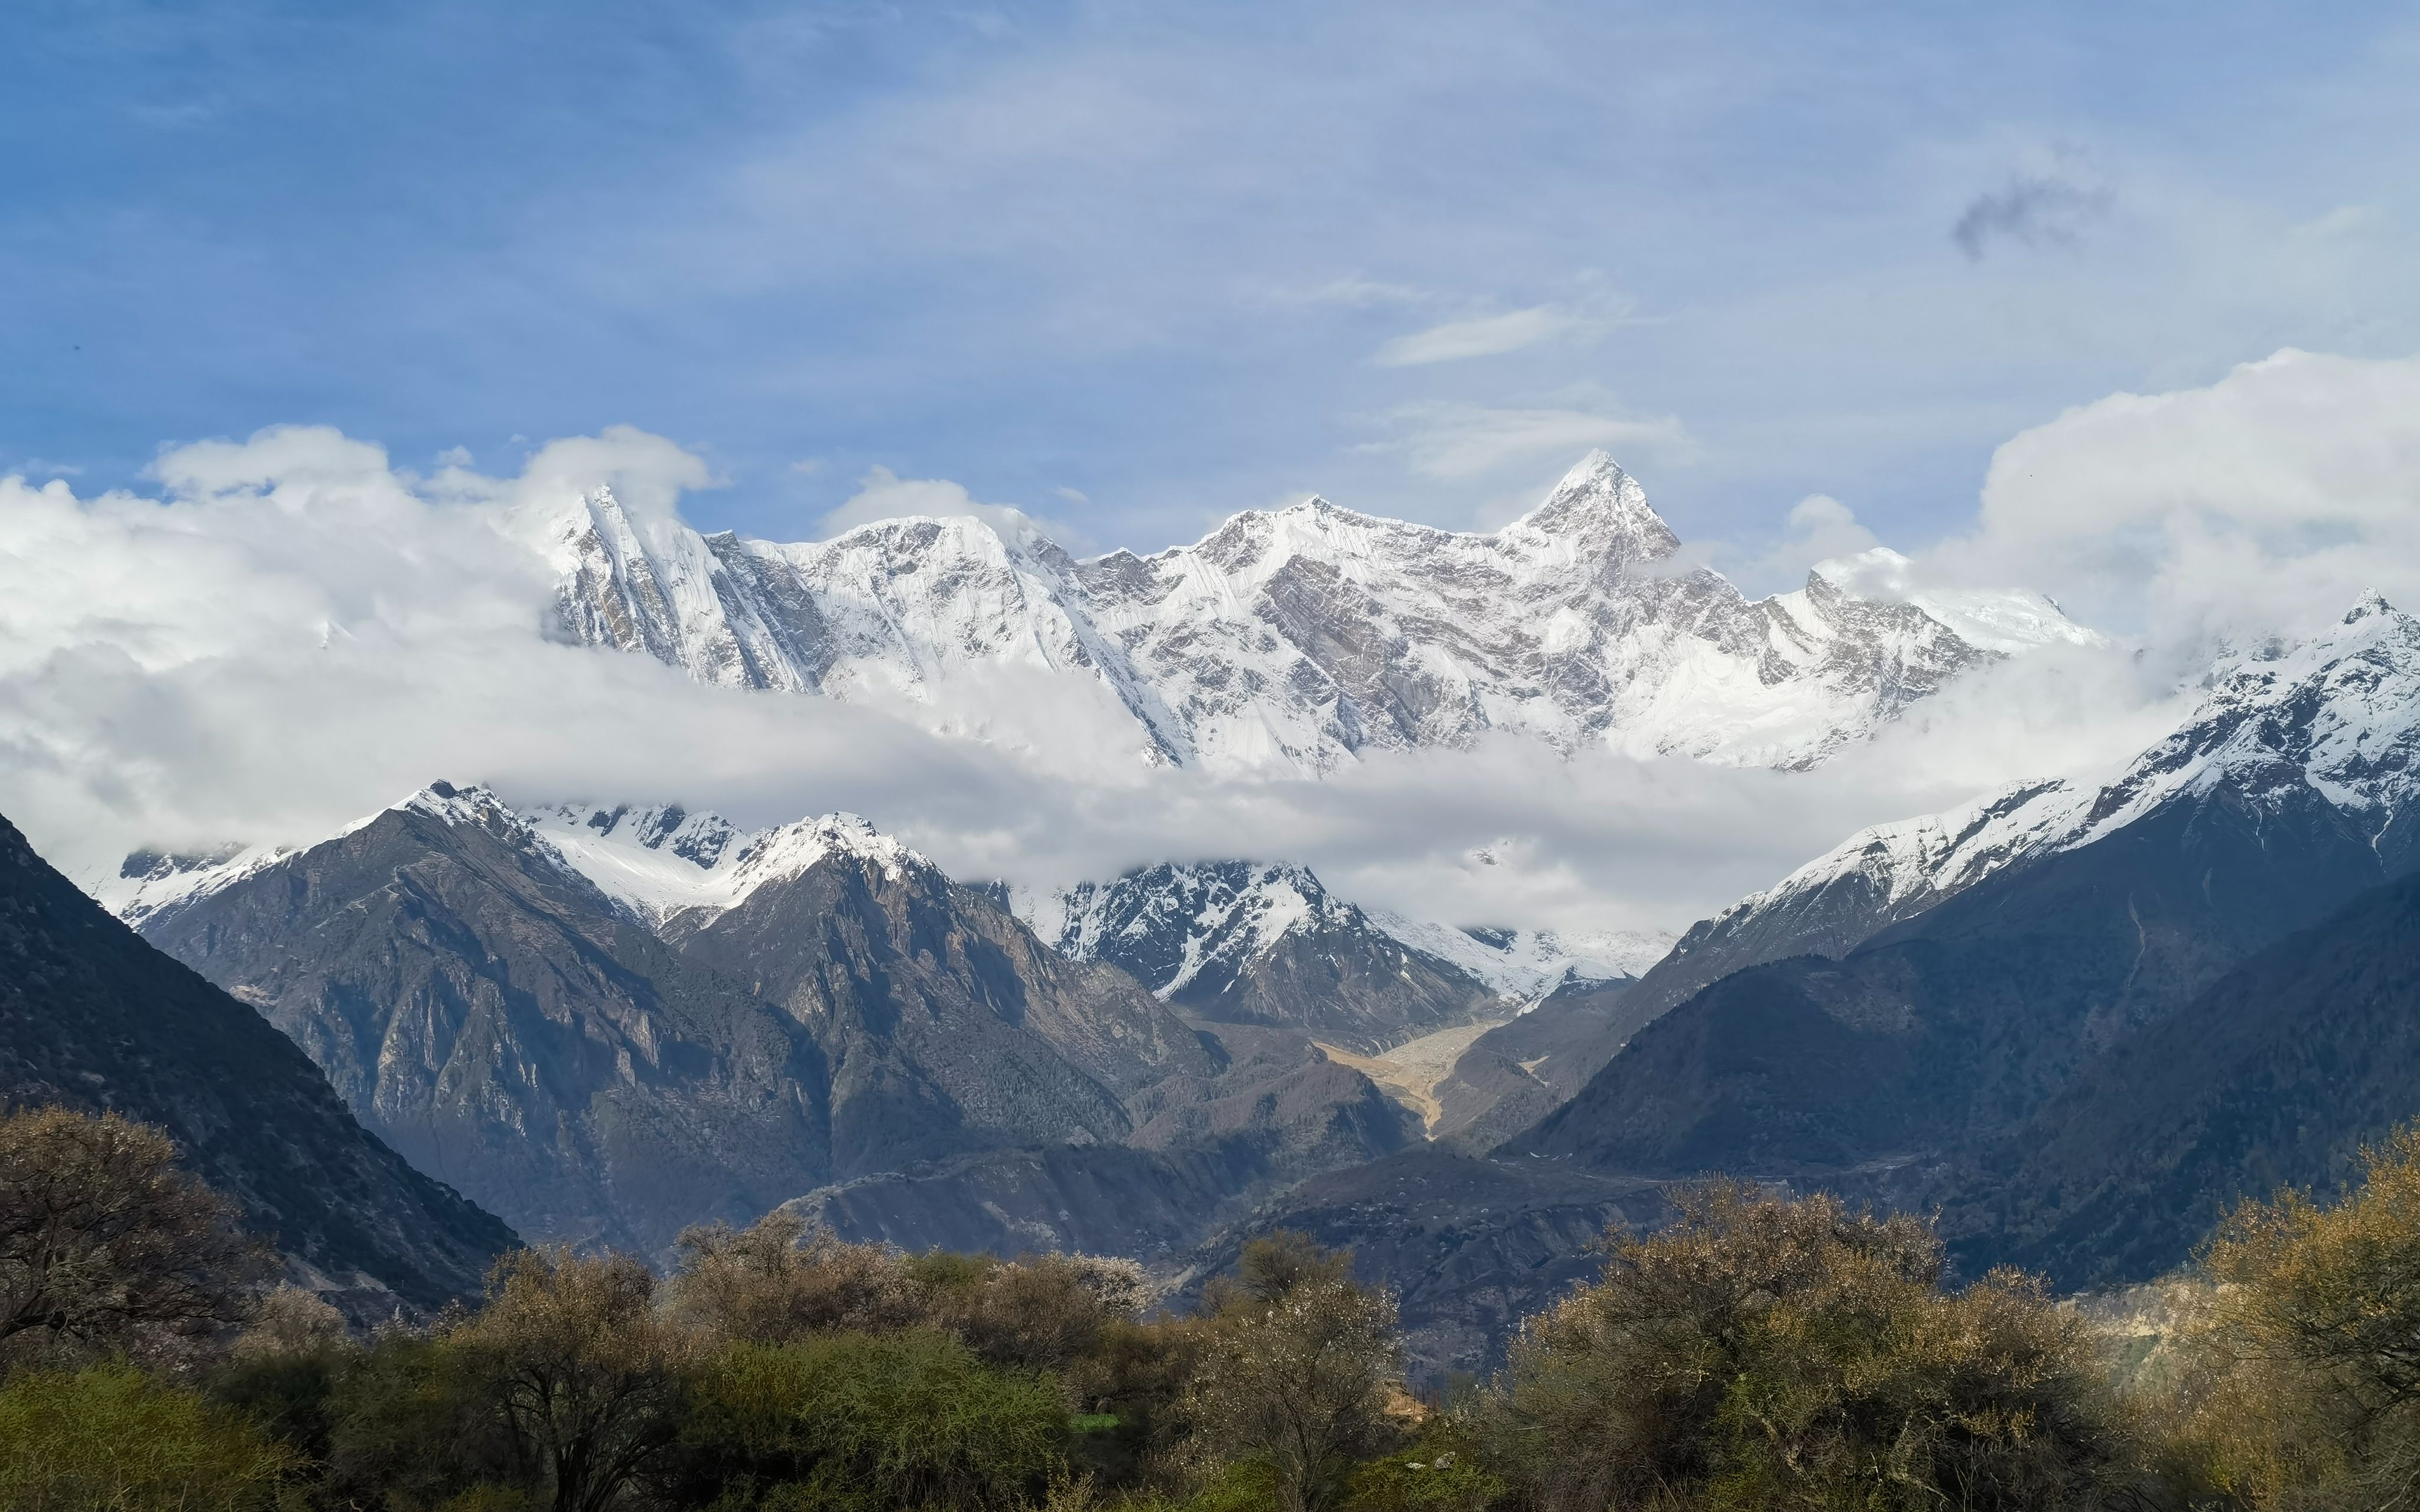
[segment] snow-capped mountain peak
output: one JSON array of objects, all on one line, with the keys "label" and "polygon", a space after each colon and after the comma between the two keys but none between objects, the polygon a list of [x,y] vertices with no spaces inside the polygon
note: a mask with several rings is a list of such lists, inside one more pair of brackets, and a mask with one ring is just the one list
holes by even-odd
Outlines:
[{"label": "snow-capped mountain peak", "polygon": [[1854,740],[1977,662],[2085,635],[2040,595],[1903,592],[1818,574],[1798,593],[1755,602],[1706,569],[1642,571],[1670,558],[1680,545],[1635,479],[1601,452],[1583,459],[1531,513],[1493,534],[1448,531],[1357,513],[1316,497],[1284,510],[1241,513],[1190,546],[1077,561],[1034,530],[968,516],[876,521],[826,542],[779,545],[635,519],[600,493],[566,512],[550,534],[563,630],[575,641],[650,655],[708,684],[849,698],[878,687],[949,711],[961,689],[1011,666],[1098,686],[1125,706],[1151,759],[1222,771],[1326,773],[1376,750],[1466,746],[1488,731],[1516,731],[1567,751],[1590,745],[1748,764],[1803,766]]},{"label": "snow-capped mountain peak", "polygon": [[101,904],[126,922],[138,927],[153,915],[177,907],[262,871],[293,853],[293,847],[279,845],[229,845],[203,853],[168,854],[151,850],[138,851],[126,856],[116,874],[92,881],[86,889]]},{"label": "snow-capped mountain peak", "polygon": [[1663,931],[1599,931],[1579,933],[1512,928],[1460,929],[1415,920],[1389,910],[1369,909],[1370,921],[1387,934],[1450,963],[1488,985],[1509,1005],[1523,1013],[1561,988],[1589,986],[1639,977],[1669,951],[1677,936]]},{"label": "snow-capped mountain peak", "polygon": [[[391,805],[390,810],[419,813],[449,825],[472,825],[516,834],[528,831],[527,822],[484,784],[458,785],[439,779]],[[355,822],[346,832],[362,827],[377,816],[373,815]]]},{"label": "snow-capped mountain peak", "polygon": [[1213,965],[1233,968],[1267,951],[1287,934],[1306,928],[1351,926],[1356,918],[1306,870],[1295,865],[1221,862],[1184,864],[1171,863],[1140,870],[1110,884],[1085,884],[1056,893],[1019,892],[1015,906],[1041,938],[1075,960],[1118,960],[1164,1000],[1181,992]]},{"label": "snow-capped mountain peak", "polygon": [[535,833],[584,877],[653,926],[699,909],[719,915],[769,883],[798,877],[833,856],[851,858],[895,882],[912,870],[932,870],[930,861],[855,814],[830,813],[752,833],[741,831],[720,815],[671,806],[643,807],[566,803],[533,809],[528,816]]},{"label": "snow-capped mountain peak", "polygon": [[2306,783],[2381,839],[2420,795],[2420,624],[2373,592],[2359,599],[2339,621],[2300,644],[2262,647],[2228,659],[2213,670],[2204,700],[2184,725],[2133,763],[2124,775],[2097,795],[2076,843],[2120,826],[2177,793],[2204,791],[2229,780],[2253,793],[2279,784]]},{"label": "snow-capped mountain peak", "polygon": [[1497,1013],[1521,1011],[1562,985],[1637,977],[1670,948],[1670,934],[1608,932],[1574,935],[1527,929],[1464,930],[1337,898],[1309,869],[1295,864],[1227,861],[1149,866],[1105,884],[1085,884],[1055,893],[1016,892],[1013,905],[1044,940],[1077,960],[1111,959],[1132,972],[1164,999],[1181,996],[1203,980],[1231,981],[1290,944],[1329,956],[1362,950],[1387,955],[1404,949],[1458,973],[1497,999]]},{"label": "snow-capped mountain peak", "polygon": [[1603,450],[1593,450],[1563,476],[1543,502],[1506,530],[1504,535],[1525,537],[1573,561],[1592,557],[1620,571],[1657,561],[1678,550],[1682,542],[1648,501],[1644,487]]}]

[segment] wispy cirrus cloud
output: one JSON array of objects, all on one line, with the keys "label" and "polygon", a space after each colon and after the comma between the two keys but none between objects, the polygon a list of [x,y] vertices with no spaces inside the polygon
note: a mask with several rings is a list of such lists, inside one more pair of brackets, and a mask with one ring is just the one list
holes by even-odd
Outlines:
[{"label": "wispy cirrus cloud", "polygon": [[1547,455],[1569,455],[1599,446],[1633,455],[1642,452],[1684,455],[1694,444],[1679,418],[1668,415],[1640,417],[1605,410],[1570,408],[1496,408],[1452,401],[1430,401],[1401,407],[1383,418],[1391,437],[1365,444],[1364,451],[1400,453],[1418,472],[1439,480],[1465,480],[1482,476],[1508,463]]},{"label": "wispy cirrus cloud", "polygon": [[1569,334],[1585,324],[1582,316],[1571,311],[1542,305],[1494,316],[1446,322],[1386,342],[1372,358],[1381,366],[1412,366],[1513,352]]}]

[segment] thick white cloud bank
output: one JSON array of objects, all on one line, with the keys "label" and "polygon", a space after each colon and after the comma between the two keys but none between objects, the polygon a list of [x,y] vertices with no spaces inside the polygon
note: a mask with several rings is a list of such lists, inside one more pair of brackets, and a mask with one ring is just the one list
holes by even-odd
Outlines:
[{"label": "thick white cloud bank", "polygon": [[[134,847],[311,841],[433,779],[489,781],[512,797],[678,801],[756,825],[839,808],[861,812],[962,876],[1062,883],[1154,859],[1253,855],[1308,861],[1345,895],[1449,922],[1677,928],[1783,873],[1862,825],[1934,810],[2022,776],[2089,773],[2124,758],[2171,725],[2191,695],[2177,674],[2214,640],[2307,627],[2368,586],[2420,604],[2420,365],[2288,352],[2195,392],[2103,399],[2017,437],[1998,452],[1970,529],[1917,561],[1916,575],[2024,582],[2133,640],[2031,655],[1956,686],[1875,741],[1806,775],[1554,753],[1512,737],[1467,751],[1379,758],[1331,780],[1218,780],[1140,764],[1124,712],[1067,681],[1005,674],[938,706],[882,706],[702,687],[648,658],[565,645],[546,636],[553,579],[531,544],[535,520],[601,483],[641,512],[671,512],[712,472],[675,443],[625,427],[546,445],[509,479],[451,467],[425,478],[396,468],[380,447],[325,429],[286,427],[163,454],[157,499],[0,479],[0,808],[54,861],[88,879]],[[1854,527],[1828,499],[1776,523],[1777,553]],[[898,490],[947,487],[870,479],[869,518]]]},{"label": "thick white cloud bank", "polygon": [[2072,612],[2170,644],[2307,630],[2372,587],[2406,608],[2420,606],[2420,360],[2375,361],[2288,350],[2240,366],[2211,387],[2149,395],[2119,393],[2071,410],[1999,446],[1992,461],[1974,529],[1935,554],[1941,570],[1998,580],[2012,577],[2057,595]]}]

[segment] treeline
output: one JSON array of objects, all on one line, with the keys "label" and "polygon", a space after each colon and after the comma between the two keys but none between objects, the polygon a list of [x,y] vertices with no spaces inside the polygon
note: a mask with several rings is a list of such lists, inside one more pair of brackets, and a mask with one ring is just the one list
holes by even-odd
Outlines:
[{"label": "treeline", "polygon": [[2332,1206],[2291,1192],[2233,1213],[2195,1269],[2112,1317],[2057,1303],[2012,1272],[1953,1286],[1929,1226],[1716,1181],[1680,1194],[1674,1221],[1652,1234],[1609,1234],[1603,1276],[1526,1325],[1497,1378],[1423,1398],[1408,1390],[1391,1299],[1353,1280],[1348,1258],[1288,1235],[1254,1242],[1187,1316],[1158,1308],[1132,1263],[1063,1255],[997,1259],[845,1243],[784,1219],[690,1231],[668,1277],[628,1257],[527,1249],[499,1264],[480,1307],[362,1335],[310,1292],[263,1288],[272,1261],[151,1129],[49,1110],[0,1121],[0,1508],[608,1512],[612,1508],[1206,1512],[1576,1512],[1722,1509],[2392,1508],[2420,1491],[2420,1135],[2406,1131],[2368,1156],[2366,1183]]}]

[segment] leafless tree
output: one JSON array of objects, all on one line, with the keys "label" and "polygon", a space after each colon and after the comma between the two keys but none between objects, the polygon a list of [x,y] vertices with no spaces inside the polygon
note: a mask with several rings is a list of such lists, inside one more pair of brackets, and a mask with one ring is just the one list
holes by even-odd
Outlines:
[{"label": "leafless tree", "polygon": [[586,1258],[557,1248],[517,1251],[498,1263],[490,1281],[489,1304],[450,1336],[551,1485],[555,1512],[598,1512],[609,1506],[672,1438],[688,1340],[655,1306],[654,1276],[640,1260],[621,1254]]},{"label": "leafless tree", "polygon": [[1214,1289],[1207,1342],[1187,1412],[1204,1446],[1228,1457],[1264,1457],[1274,1473],[1275,1490],[1281,1512],[1314,1512],[1332,1504],[1353,1461],[1383,1447],[1394,1432],[1386,1410],[1397,1390],[1404,1354],[1393,1298],[1353,1282],[1347,1257],[1322,1251],[1299,1235],[1283,1234],[1248,1244],[1236,1280]]},{"label": "leafless tree", "polygon": [[241,1232],[233,1205],[178,1165],[176,1146],[161,1130],[112,1114],[94,1118],[54,1106],[0,1117],[0,1346],[134,1350],[216,1332],[241,1319],[248,1310],[250,1287],[273,1262],[267,1247]]}]

